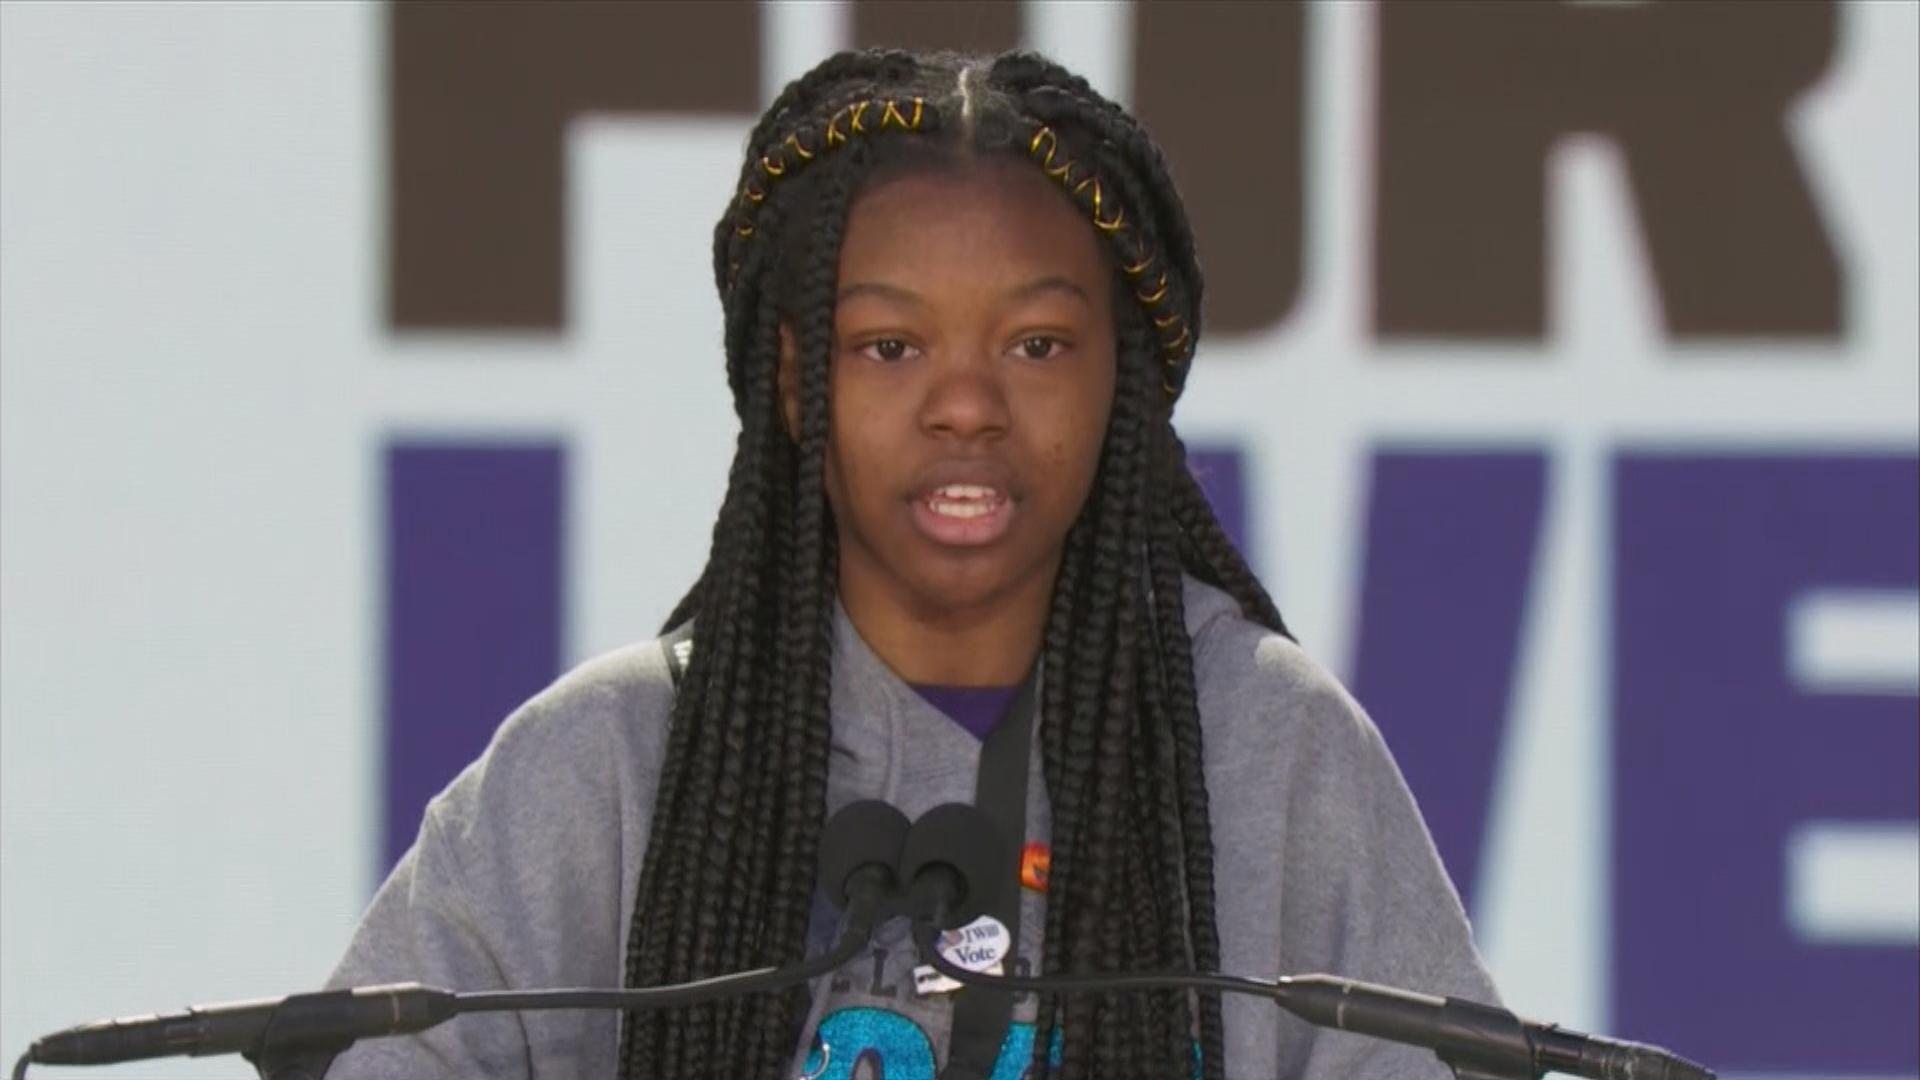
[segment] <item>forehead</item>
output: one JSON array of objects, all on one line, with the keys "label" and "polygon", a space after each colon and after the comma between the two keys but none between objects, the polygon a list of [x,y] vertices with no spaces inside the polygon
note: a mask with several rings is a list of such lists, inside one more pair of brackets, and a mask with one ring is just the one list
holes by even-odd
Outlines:
[{"label": "forehead", "polygon": [[1082,214],[1041,172],[1024,162],[988,158],[934,171],[915,171],[880,181],[859,195],[850,208],[840,259],[840,281],[882,280],[922,286],[918,291],[945,295],[975,287],[1014,286],[1048,275],[1062,275],[1081,284],[1090,296],[1099,294],[1109,272],[1096,232]]}]

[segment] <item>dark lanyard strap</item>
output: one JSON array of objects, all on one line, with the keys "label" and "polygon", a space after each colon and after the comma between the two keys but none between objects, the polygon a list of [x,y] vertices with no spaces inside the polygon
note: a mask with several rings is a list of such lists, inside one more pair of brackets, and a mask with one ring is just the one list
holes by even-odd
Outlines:
[{"label": "dark lanyard strap", "polygon": [[[985,911],[1000,921],[1008,931],[1009,950],[1002,969],[1011,975],[1018,954],[1020,909],[1019,854],[1025,840],[1030,741],[1034,722],[1037,674],[1025,680],[1003,718],[982,744],[974,802],[1008,839],[1012,856],[994,882]],[[991,1075],[1011,1023],[1014,993],[996,988],[968,987],[955,991],[947,1063],[941,1080],[984,1080]]]}]

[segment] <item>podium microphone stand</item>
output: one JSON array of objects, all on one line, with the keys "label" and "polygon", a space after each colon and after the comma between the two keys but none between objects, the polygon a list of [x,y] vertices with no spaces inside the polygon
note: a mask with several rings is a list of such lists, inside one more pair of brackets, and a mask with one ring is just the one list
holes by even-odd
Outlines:
[{"label": "podium microphone stand", "polygon": [[335,990],[289,996],[277,1007],[261,1032],[256,1047],[242,1054],[256,1069],[261,1080],[322,1080],[336,1057],[356,1042],[354,1037],[339,1034],[337,1025],[317,1021],[337,1017],[342,1000],[352,997],[352,990]]}]

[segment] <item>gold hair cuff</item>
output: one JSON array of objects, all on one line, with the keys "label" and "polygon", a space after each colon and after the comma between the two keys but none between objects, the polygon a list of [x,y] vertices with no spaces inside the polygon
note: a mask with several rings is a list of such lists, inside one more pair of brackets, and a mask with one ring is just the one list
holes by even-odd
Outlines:
[{"label": "gold hair cuff", "polygon": [[[910,114],[899,99],[867,99],[851,103],[833,112],[828,118],[819,147],[825,151],[849,142],[849,133],[866,133],[865,118],[868,109],[877,104],[883,109],[879,124],[881,130],[896,128],[906,131],[920,131],[926,114],[924,97],[911,97],[912,107]],[[781,178],[791,169],[797,168],[817,157],[816,150],[807,146],[797,131],[786,136],[775,149],[759,157],[758,167],[769,181]],[[752,221],[754,208],[764,202],[770,190],[770,185],[757,189],[749,182],[742,185],[739,201],[741,220],[734,233],[742,239],[751,238],[755,231]],[[729,265],[728,286],[729,290],[738,274],[739,264],[736,260]],[[792,149],[790,157],[781,147]],[[848,130],[841,129],[843,117]]]},{"label": "gold hair cuff", "polygon": [[[1097,173],[1090,173],[1075,181],[1072,175],[1075,163],[1061,156],[1059,135],[1050,125],[1040,125],[1033,130],[1027,148],[1045,175],[1061,183],[1075,199],[1087,204],[1094,226],[1111,237],[1120,254],[1120,270],[1130,280],[1140,279],[1156,264],[1159,255],[1146,249],[1138,237],[1128,229],[1123,206],[1106,204],[1103,185]],[[1162,269],[1150,289],[1136,290],[1134,296],[1146,308],[1156,330],[1163,332],[1179,325],[1179,334],[1160,341],[1168,371],[1177,375],[1185,370],[1186,348],[1192,341],[1191,329],[1179,312],[1156,316],[1151,309],[1166,299],[1172,282],[1168,270]],[[1163,379],[1162,386],[1170,397],[1177,397],[1180,391],[1174,382]]]},{"label": "gold hair cuff", "polygon": [[1151,292],[1136,292],[1137,299],[1144,304],[1150,306],[1159,303],[1165,296],[1169,287],[1169,280],[1166,272],[1162,271],[1154,288]]}]

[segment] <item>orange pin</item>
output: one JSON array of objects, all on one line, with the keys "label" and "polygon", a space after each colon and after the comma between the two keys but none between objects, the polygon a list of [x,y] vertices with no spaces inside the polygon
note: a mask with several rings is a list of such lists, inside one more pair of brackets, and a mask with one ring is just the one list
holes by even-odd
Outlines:
[{"label": "orange pin", "polygon": [[1034,841],[1026,844],[1022,852],[1020,868],[1020,878],[1022,886],[1031,890],[1044,892],[1047,888],[1051,857],[1049,846],[1045,842]]}]

